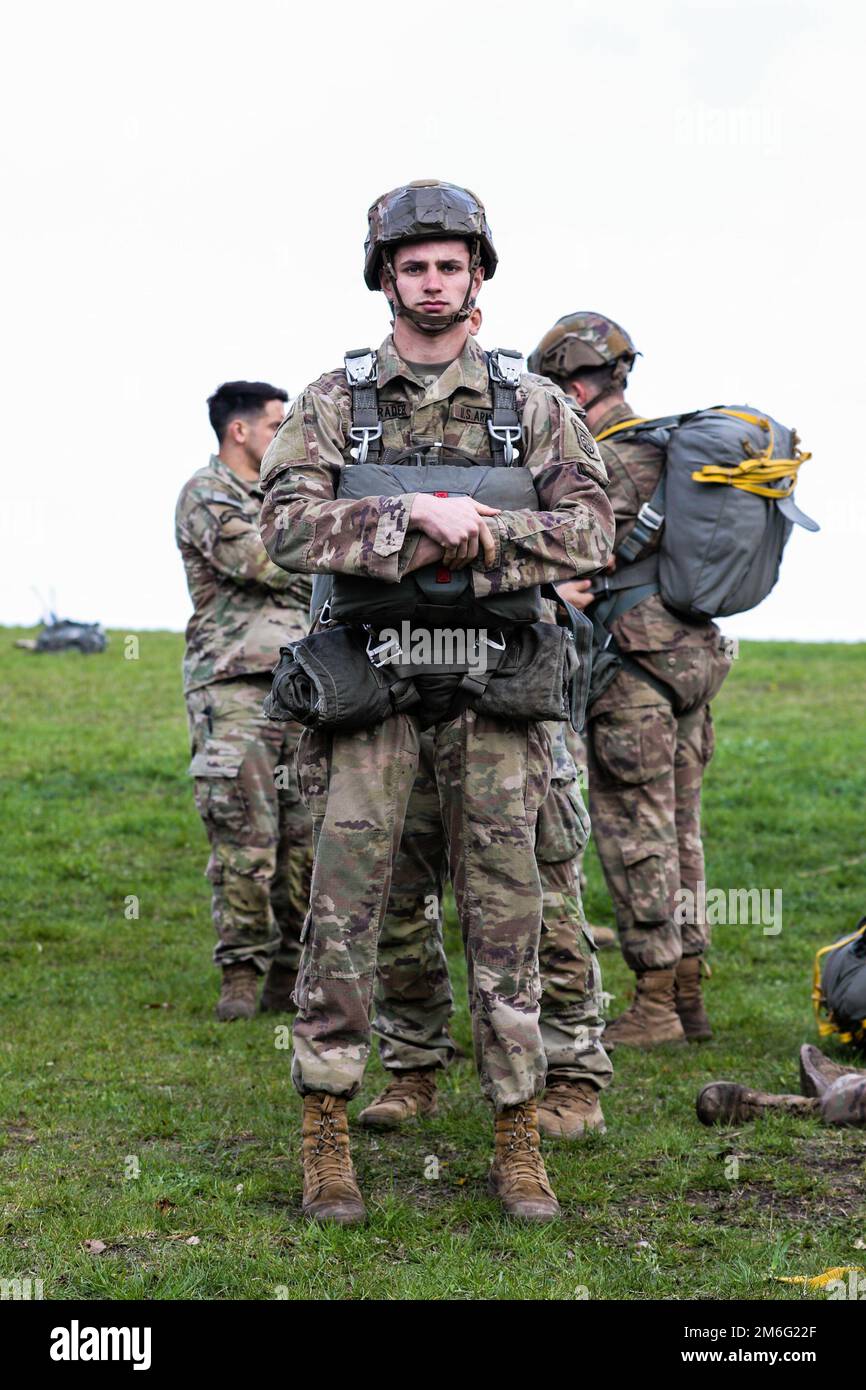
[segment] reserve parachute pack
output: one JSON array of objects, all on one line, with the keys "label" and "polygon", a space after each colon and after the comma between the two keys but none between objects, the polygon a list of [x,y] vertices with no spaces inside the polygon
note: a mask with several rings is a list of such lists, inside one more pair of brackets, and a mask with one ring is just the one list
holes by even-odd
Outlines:
[{"label": "reserve parachute pack", "polygon": [[[488,424],[490,456],[472,457],[435,444],[408,450],[381,449],[382,427],[378,403],[376,354],[366,348],[345,354],[346,373],[352,396],[352,423],[350,431],[356,462],[342,468],[336,497],[356,500],[421,492],[443,497],[469,496],[484,504],[502,509],[540,509],[531,471],[519,465],[520,419],[516,400],[521,354],[503,349],[488,353],[488,369],[494,408]],[[315,617],[326,606],[329,620],[385,625],[408,620],[435,626],[511,625],[539,621],[544,615],[539,587],[474,599],[469,568],[453,571],[435,563],[411,573],[395,584],[355,575],[315,575],[311,611]]]},{"label": "reserve parachute pack", "polygon": [[854,932],[817,951],[814,964],[812,996],[820,1037],[834,1036],[839,1042],[866,1049],[866,917],[863,917]]},{"label": "reserve parachute pack", "polygon": [[[590,673],[592,623],[546,585],[475,598],[469,567],[455,571],[434,563],[407,575],[396,584],[356,575],[315,574],[310,613],[319,630],[282,651],[265,711],[270,719],[294,719],[317,728],[364,728],[395,712],[415,711],[422,702],[413,677],[453,675],[461,695],[479,711],[504,720],[570,720],[575,728],[582,727]],[[489,454],[479,458],[433,443],[406,449],[382,449],[382,424],[378,401],[376,353],[367,348],[345,354],[346,374],[351,393],[351,452],[355,462],[342,467],[336,498],[396,497],[417,491],[443,497],[469,496],[485,504],[507,510],[540,510],[531,471],[519,464],[520,419],[517,402],[521,354],[506,350],[491,351],[487,360],[493,407],[488,425]],[[392,642],[380,642],[380,633],[406,627],[450,636],[463,631],[486,643],[483,663],[476,652],[463,661],[425,663]],[[544,598],[555,600],[556,622],[546,621]]]},{"label": "reserve parachute pack", "polygon": [[640,435],[665,451],[665,464],[654,495],[640,508],[636,525],[617,552],[617,569],[594,586],[600,600],[595,614],[604,626],[651,593],[658,592],[667,607],[693,620],[709,620],[748,611],[762,601],[777,582],[782,555],[794,523],[814,532],[820,528],[795,505],[793,494],[799,468],[812,455],[800,451],[796,432],[749,406],[717,406],[701,411],[654,420],[635,419],[618,422],[597,436],[597,443]]}]

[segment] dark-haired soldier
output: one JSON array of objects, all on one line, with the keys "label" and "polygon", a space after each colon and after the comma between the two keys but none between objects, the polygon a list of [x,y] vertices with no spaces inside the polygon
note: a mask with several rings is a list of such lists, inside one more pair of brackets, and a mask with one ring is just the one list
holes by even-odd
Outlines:
[{"label": "dark-haired soldier", "polygon": [[268,971],[260,1007],[265,1011],[289,1010],[300,956],[300,934],[308,902],[311,853],[310,819],[297,790],[295,758],[299,725],[271,723],[261,714],[280,644],[305,635],[311,584],[305,577],[288,573],[271,562],[259,537],[258,519],[262,496],[258,476],[262,457],[283,420],[287,392],[268,383],[238,381],[223,384],[207,401],[220,450],[184,485],[176,508],[176,539],[182,555],[194,611],[187,628],[183,673],[190,727],[196,803],[212,847],[206,875],[213,886],[213,918],[218,940],[213,959],[222,969],[222,990],[215,1012],[223,1022],[254,1015],[259,975]]}]

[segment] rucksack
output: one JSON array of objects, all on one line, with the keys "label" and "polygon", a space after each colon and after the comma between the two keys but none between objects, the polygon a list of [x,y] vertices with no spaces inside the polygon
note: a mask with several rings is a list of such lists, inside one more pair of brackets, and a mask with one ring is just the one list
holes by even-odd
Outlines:
[{"label": "rucksack", "polygon": [[838,1041],[862,1047],[866,1046],[866,916],[860,920],[854,932],[819,950],[815,957],[813,977],[813,1001],[820,1037],[835,1036]]},{"label": "rucksack", "polygon": [[[701,411],[654,420],[635,419],[617,423],[599,435],[597,441],[640,434],[665,451],[665,464],[654,495],[641,507],[635,527],[617,552],[618,570],[600,586],[601,595],[617,597],[602,619],[605,624],[652,592],[659,592],[666,606],[692,619],[705,620],[734,615],[757,606],[777,582],[782,555],[794,523],[814,532],[820,528],[794,504],[793,493],[799,468],[811,455],[800,451],[796,431],[747,406],[717,406]],[[659,550],[641,555],[661,529]]]}]

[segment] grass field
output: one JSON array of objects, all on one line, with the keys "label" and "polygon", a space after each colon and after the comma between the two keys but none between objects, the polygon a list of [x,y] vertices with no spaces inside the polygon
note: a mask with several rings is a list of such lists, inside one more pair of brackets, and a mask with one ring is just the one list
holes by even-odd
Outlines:
[{"label": "grass field", "polygon": [[[103,656],[35,656],[12,648],[16,630],[0,631],[3,875],[0,939],[0,1185],[2,1192],[0,1278],[39,1278],[46,1298],[269,1299],[802,1298],[801,1289],[775,1280],[866,1261],[866,1151],[863,1133],[826,1130],[809,1121],[779,1118],[734,1130],[706,1131],[694,1118],[694,1097],[703,1081],[721,1077],[781,1090],[796,1089],[798,1045],[816,1038],[809,997],[813,950],[855,924],[865,909],[866,648],[746,643],[716,707],[717,753],[705,785],[705,824],[709,886],[782,889],[783,930],[773,937],[758,925],[716,928],[709,998],[717,1039],[703,1046],[617,1054],[615,1082],[605,1102],[609,1133],[582,1145],[546,1145],[546,1162],[566,1215],[560,1226],[522,1229],[505,1221],[484,1188],[493,1130],[469,1060],[458,1063],[443,1082],[440,1115],[395,1136],[355,1135],[355,1158],[371,1214],[366,1229],[318,1230],[300,1220],[299,1103],[289,1081],[290,1053],[275,1047],[274,1018],[221,1026],[212,1015],[219,980],[212,965],[205,836],[193,808],[176,633],[142,633],[138,659],[126,659],[123,633]],[[625,1003],[629,976],[615,952],[602,956],[614,1013]],[[470,1042],[454,921],[448,935],[460,1003],[454,1034]],[[590,854],[589,916],[611,920],[598,864]],[[352,1113],[373,1097],[383,1076],[376,1061]],[[141,903],[138,920],[127,916],[132,895]]]}]

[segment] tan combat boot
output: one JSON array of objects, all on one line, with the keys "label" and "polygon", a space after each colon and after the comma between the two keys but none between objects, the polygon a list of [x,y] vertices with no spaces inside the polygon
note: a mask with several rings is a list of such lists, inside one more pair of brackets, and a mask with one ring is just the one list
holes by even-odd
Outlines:
[{"label": "tan combat boot", "polygon": [[215,1010],[217,1018],[221,1021],[229,1021],[252,1018],[255,1014],[259,972],[251,963],[244,961],[224,966],[222,970],[221,994]]},{"label": "tan combat boot", "polygon": [[699,954],[681,958],[675,973],[675,1008],[688,1041],[701,1041],[711,1039],[713,1035],[710,1023],[705,1009],[701,986],[701,976],[703,972],[709,978],[709,968]]},{"label": "tan combat boot", "polygon": [[559,1079],[548,1077],[548,1084],[543,1097],[538,1104],[538,1127],[541,1134],[551,1137],[570,1139],[578,1139],[591,1132],[606,1133],[606,1127],[599,1100],[599,1089],[587,1080]]},{"label": "tan combat boot", "polygon": [[366,1211],[350,1157],[346,1100],[326,1093],[308,1093],[303,1098],[302,1158],[304,1180],[302,1208],[305,1217],[320,1222],[331,1222],[342,1225],[360,1224],[366,1220]]},{"label": "tan combat boot", "polygon": [[359,1123],[366,1128],[384,1130],[394,1130],[406,1121],[422,1115],[434,1115],[437,1108],[436,1092],[437,1080],[437,1068],[401,1071],[394,1074],[381,1094],[359,1114]]},{"label": "tan combat boot", "polygon": [[605,1048],[617,1045],[648,1047],[670,1042],[684,1042],[686,1036],[675,1006],[675,973],[673,969],[640,972],[636,977],[636,995],[630,1007],[606,1028],[603,1038]]},{"label": "tan combat boot", "polygon": [[866,1077],[866,1070],[834,1062],[813,1045],[805,1044],[800,1048],[800,1075],[801,1093],[808,1097],[822,1097],[832,1085],[844,1077],[853,1076]]},{"label": "tan combat boot", "polygon": [[549,1183],[541,1154],[535,1100],[506,1108],[495,1116],[495,1153],[488,1180],[490,1192],[499,1197],[506,1214],[525,1221],[546,1222],[559,1218],[561,1214],[558,1202]]},{"label": "tan combat boot", "polygon": [[756,1091],[736,1083],[714,1082],[702,1088],[697,1099],[697,1116],[704,1125],[739,1123],[757,1118],[772,1110],[778,1110],[798,1115],[818,1114],[820,1110],[820,1100],[813,1098],[784,1094],[773,1094]]},{"label": "tan combat boot", "polygon": [[268,969],[259,1006],[260,1012],[294,1013],[296,1009],[293,993],[297,979],[297,971],[272,960]]}]

